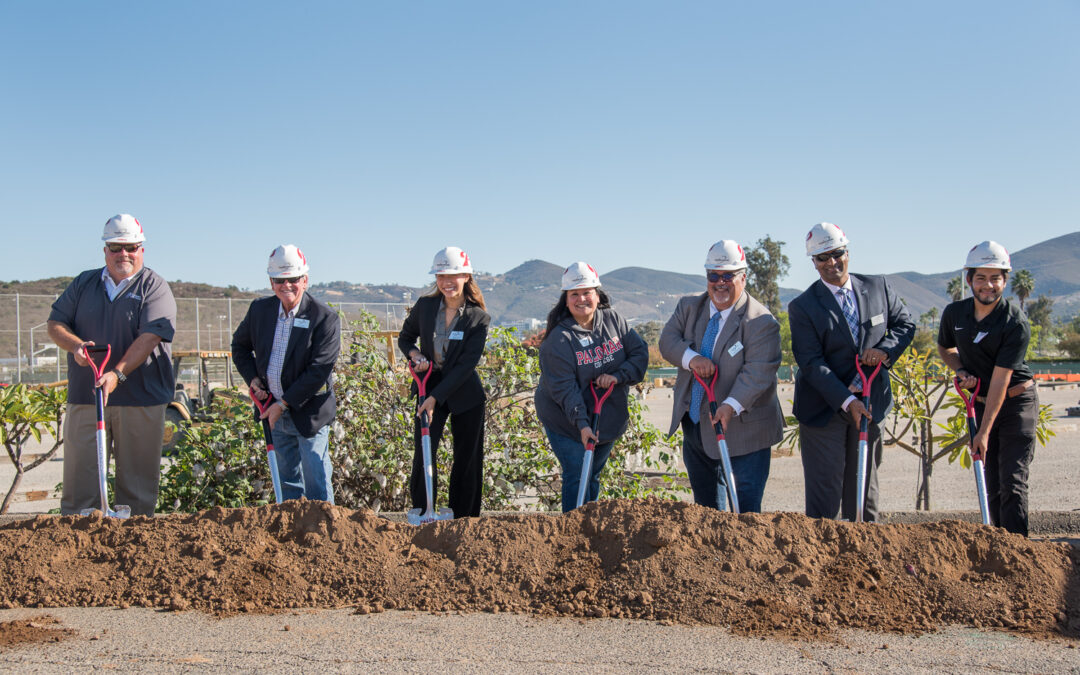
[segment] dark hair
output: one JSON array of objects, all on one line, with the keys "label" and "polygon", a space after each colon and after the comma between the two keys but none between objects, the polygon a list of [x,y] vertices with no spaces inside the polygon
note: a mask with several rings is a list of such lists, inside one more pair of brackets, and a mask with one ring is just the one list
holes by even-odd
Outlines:
[{"label": "dark hair", "polygon": [[[966,279],[969,286],[971,285],[974,274],[978,268],[966,268]],[[1007,282],[1009,275],[1009,270],[1001,270],[1004,280]]]},{"label": "dark hair", "polygon": [[[486,311],[486,305],[481,290],[471,273],[463,289],[463,293],[467,301],[479,306],[482,309]],[[439,296],[441,292],[438,287],[437,282],[435,282],[431,291],[425,295],[435,297]]]},{"label": "dark hair", "polygon": [[[571,316],[567,303],[568,291],[562,291],[558,301],[548,315],[547,320],[547,326],[545,330],[544,340],[551,336],[559,323],[566,318]],[[606,309],[611,307],[609,295],[599,287],[594,288],[598,295],[598,309]]]}]

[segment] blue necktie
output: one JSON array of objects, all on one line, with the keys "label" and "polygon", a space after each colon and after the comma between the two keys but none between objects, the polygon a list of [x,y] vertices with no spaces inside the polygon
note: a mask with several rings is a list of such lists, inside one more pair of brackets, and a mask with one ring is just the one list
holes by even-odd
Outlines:
[{"label": "blue necktie", "polygon": [[[720,321],[722,315],[720,311],[714,313],[709,322],[702,341],[701,350],[701,355],[708,359],[711,359],[713,349],[719,330]],[[695,378],[692,388],[691,400],[689,412],[691,420],[695,423],[698,423],[700,418],[700,409],[704,394],[704,389]]]},{"label": "blue necktie", "polygon": [[842,296],[841,307],[846,319],[846,320],[857,350],[859,345],[859,323],[856,314],[854,302],[852,296],[852,292],[846,289],[841,289]]},{"label": "blue necktie", "polygon": [[[855,308],[852,296],[853,292],[845,288],[839,292],[842,296],[841,307],[856,347],[856,351],[858,351],[859,343],[859,323],[855,313]],[[852,384],[857,388],[857,392],[862,390],[862,382],[857,372]]]}]

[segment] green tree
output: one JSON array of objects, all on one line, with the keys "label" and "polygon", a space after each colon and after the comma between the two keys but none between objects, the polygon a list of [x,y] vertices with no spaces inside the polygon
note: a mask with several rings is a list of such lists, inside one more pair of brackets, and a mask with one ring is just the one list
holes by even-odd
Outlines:
[{"label": "green tree", "polygon": [[786,276],[790,268],[790,261],[782,251],[785,242],[773,240],[768,234],[765,238],[759,239],[754,247],[745,249],[748,270],[747,291],[766,306],[774,316],[781,311],[779,288],[779,281]]},{"label": "green tree", "polygon": [[[62,444],[62,429],[61,422],[66,400],[66,390],[60,387],[46,388],[37,387],[31,388],[21,384],[0,388],[0,438],[15,469],[15,474],[11,485],[0,506],[0,514],[6,513],[25,473],[51,459]],[[55,441],[48,451],[35,457],[29,463],[24,462],[22,451],[26,442],[32,438],[40,443],[44,433],[51,436]]]},{"label": "green tree", "polygon": [[648,345],[653,346],[658,345],[661,333],[665,323],[658,321],[650,321],[633,327],[638,334]]},{"label": "green tree", "polygon": [[1054,302],[1050,296],[1041,293],[1027,308],[1026,312],[1031,326],[1039,326],[1043,329],[1044,333],[1052,328],[1052,310]]},{"label": "green tree", "polygon": [[950,279],[947,286],[947,293],[953,302],[961,300],[964,293],[964,279],[962,275]]},{"label": "green tree", "polygon": [[932,331],[935,327],[937,318],[940,312],[936,306],[932,306],[928,311],[919,316],[919,324],[931,330]]},{"label": "green tree", "polygon": [[1022,269],[1013,273],[1011,283],[1013,294],[1018,298],[1022,311],[1025,307],[1025,302],[1034,290],[1035,282],[1033,275],[1027,269]]},{"label": "green tree", "polygon": [[1070,332],[1065,335],[1058,343],[1058,348],[1066,353],[1073,358],[1080,358],[1080,333]]}]

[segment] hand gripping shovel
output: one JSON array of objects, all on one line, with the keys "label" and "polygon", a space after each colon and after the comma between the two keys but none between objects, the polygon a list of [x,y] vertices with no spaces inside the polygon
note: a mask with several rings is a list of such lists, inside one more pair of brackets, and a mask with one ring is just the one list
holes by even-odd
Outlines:
[{"label": "hand gripping shovel", "polygon": [[[592,469],[596,442],[591,439],[585,445],[583,461],[576,504],[576,508],[580,508],[584,504]],[[591,427],[593,434],[599,436],[599,421],[602,407],[604,403],[614,390],[614,386],[608,387],[606,392],[599,398],[596,393],[595,382],[590,382],[590,388],[595,404]]]},{"label": "hand gripping shovel", "polygon": [[[425,411],[421,416],[421,439],[426,496],[426,508],[422,513],[420,508],[411,509],[407,514],[407,521],[413,525],[419,525],[440,520],[447,520],[455,518],[450,508],[441,508],[436,512],[434,505],[435,500],[434,489],[434,464],[431,445],[428,413]],[[417,385],[418,391],[418,408],[426,397],[426,384],[433,369],[431,363],[422,378],[417,374],[410,360],[408,367]]]},{"label": "hand gripping shovel", "polygon": [[[261,420],[266,447],[267,457],[276,503],[282,503],[281,481],[274,447],[271,427],[268,419]],[[268,395],[265,402],[260,401],[256,396],[253,388],[249,388],[249,393],[257,411],[255,420],[259,420],[261,416],[275,401],[273,395]]]},{"label": "hand gripping shovel", "polygon": [[[973,469],[975,474],[977,494],[983,525],[990,525],[991,523],[985,479],[984,466],[984,459],[973,459]],[[959,378],[954,378],[954,387],[965,404],[969,437],[969,442],[973,449],[975,436],[977,432],[977,424],[974,406],[974,402],[980,386],[980,382],[977,377],[975,388],[970,395],[966,395],[961,387]]]},{"label": "hand gripping shovel", "polygon": [[[724,430],[721,422],[717,421],[714,426],[719,446],[726,491],[731,511],[735,514],[740,513],[730,456],[727,448]],[[719,370],[716,368],[708,386],[696,371],[692,371],[696,380],[704,389],[709,405],[711,415],[715,416],[718,409],[718,405],[714,390]]]},{"label": "hand gripping shovel", "polygon": [[[106,435],[104,423],[104,391],[99,387],[95,387],[97,416],[96,439],[99,489],[101,502],[100,511],[110,517],[125,518],[130,517],[130,507],[126,505],[116,505],[115,511],[108,507],[107,478],[107,450]],[[111,344],[103,347],[95,346],[83,346],[83,353],[94,376],[95,383],[102,376],[111,355]],[[80,515],[89,515],[97,509],[89,508],[81,510]],[[100,363],[95,362],[95,357],[100,357]]]},{"label": "hand gripping shovel", "polygon": [[[857,474],[856,514],[855,522],[864,522],[864,514],[866,494],[868,451],[868,418],[863,416],[860,423]],[[862,402],[868,413],[870,409],[871,385],[883,365],[879,362],[868,378],[862,368],[860,358],[856,354],[855,361],[856,368],[862,383]]]}]

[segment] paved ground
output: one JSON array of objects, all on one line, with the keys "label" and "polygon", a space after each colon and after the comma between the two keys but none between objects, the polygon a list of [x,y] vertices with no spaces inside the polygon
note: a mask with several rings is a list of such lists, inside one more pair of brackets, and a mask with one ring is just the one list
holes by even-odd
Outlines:
[{"label": "paved ground", "polygon": [[[720,628],[662,625],[640,621],[544,619],[513,615],[429,615],[405,611],[359,616],[340,610],[217,619],[191,612],[175,613],[142,609],[56,609],[47,612],[79,634],[65,642],[5,649],[0,667],[1,672],[61,673],[89,669],[117,672],[218,672],[225,669],[249,672],[467,672],[471,673],[782,672],[1029,673],[1080,673],[1080,653],[1075,642],[1033,640],[1003,633],[954,627],[924,636],[901,636],[859,632],[842,632],[837,643],[807,643],[735,637]],[[0,621],[40,615],[43,610],[2,610]]]}]

